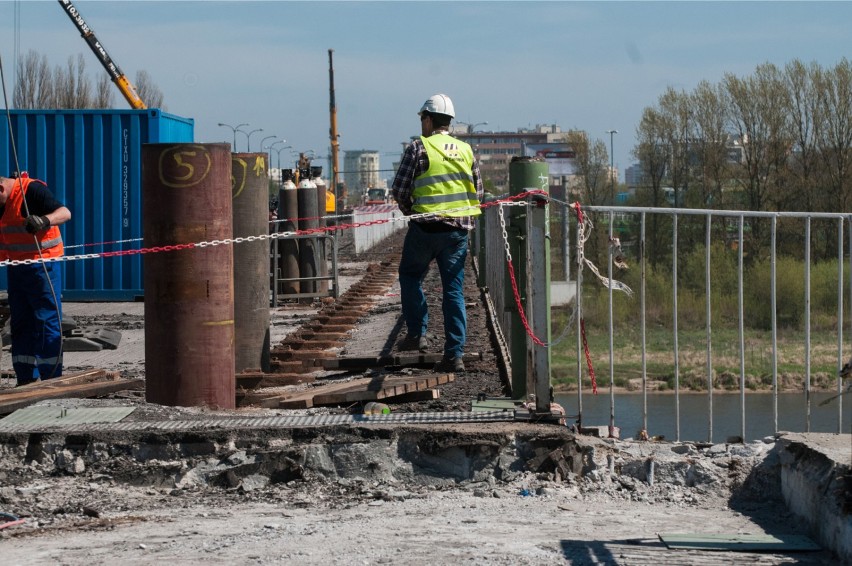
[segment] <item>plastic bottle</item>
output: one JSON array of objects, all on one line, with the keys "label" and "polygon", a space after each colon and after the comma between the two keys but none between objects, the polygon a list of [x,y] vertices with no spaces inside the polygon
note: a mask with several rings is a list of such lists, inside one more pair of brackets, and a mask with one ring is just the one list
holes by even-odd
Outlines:
[{"label": "plastic bottle", "polygon": [[390,414],[391,410],[389,406],[385,404],[376,402],[367,402],[364,407],[364,414],[369,415]]}]

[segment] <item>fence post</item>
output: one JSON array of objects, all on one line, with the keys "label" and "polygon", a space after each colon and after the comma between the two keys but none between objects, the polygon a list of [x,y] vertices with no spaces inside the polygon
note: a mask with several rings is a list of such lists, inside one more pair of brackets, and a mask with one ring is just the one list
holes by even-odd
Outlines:
[{"label": "fence post", "polygon": [[527,286],[529,290],[530,302],[526,310],[530,313],[529,320],[533,335],[548,346],[535,343],[527,336],[527,341],[531,350],[531,362],[530,366],[536,403],[536,414],[551,414],[552,393],[550,375],[550,331],[551,327],[550,306],[550,239],[548,217],[548,199],[541,195],[534,195],[529,199],[531,204],[527,214],[527,254],[529,261],[527,272]]},{"label": "fence post", "polygon": [[[510,345],[512,384],[512,396],[516,399],[526,399],[529,392],[534,390],[532,355],[532,343],[526,332],[515,302],[508,271],[506,277],[506,308],[510,313],[510,334],[512,338]],[[510,213],[507,228],[509,249],[515,265],[517,286],[521,305],[529,305],[527,277],[519,277],[518,267],[527,267],[527,275],[531,275],[529,264],[527,221],[528,209],[519,207],[509,207]],[[529,189],[548,189],[548,165],[543,159],[531,157],[513,157],[509,167],[510,194],[517,195]],[[549,274],[549,261],[546,268]]]}]

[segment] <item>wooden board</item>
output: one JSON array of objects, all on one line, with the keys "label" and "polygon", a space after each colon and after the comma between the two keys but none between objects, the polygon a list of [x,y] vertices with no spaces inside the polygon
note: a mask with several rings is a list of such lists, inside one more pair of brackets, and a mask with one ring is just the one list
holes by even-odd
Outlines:
[{"label": "wooden board", "polygon": [[384,376],[376,378],[363,378],[341,383],[320,386],[294,394],[285,394],[280,397],[279,408],[307,408],[319,405],[328,405],[347,404],[362,401],[388,400],[400,396],[428,390],[440,385],[454,381],[454,374],[434,374],[436,375],[399,377],[393,376]]},{"label": "wooden board", "polygon": [[24,386],[0,395],[0,414],[7,414],[42,400],[66,398],[86,398],[95,397],[119,391],[144,387],[144,379],[134,379],[132,380],[116,380],[98,381],[86,383],[52,384],[48,387],[43,387],[28,389]]},{"label": "wooden board", "polygon": [[22,393],[47,389],[53,389],[63,387],[70,385],[100,381],[114,381],[120,379],[119,372],[111,372],[101,369],[91,369],[64,375],[60,377],[43,381],[38,381],[22,386],[0,392],[0,399],[10,396],[16,396]]},{"label": "wooden board", "polygon": [[312,398],[315,405],[332,404],[341,404],[359,401],[365,401],[385,399],[413,392],[426,390],[449,382],[454,380],[454,374],[437,374],[429,376],[384,377],[376,378],[365,378],[367,383],[355,383],[349,388],[326,393],[320,392]]},{"label": "wooden board", "polygon": [[292,385],[311,383],[315,381],[315,376],[308,374],[280,373],[245,372],[236,375],[236,386],[247,389],[251,389]]}]

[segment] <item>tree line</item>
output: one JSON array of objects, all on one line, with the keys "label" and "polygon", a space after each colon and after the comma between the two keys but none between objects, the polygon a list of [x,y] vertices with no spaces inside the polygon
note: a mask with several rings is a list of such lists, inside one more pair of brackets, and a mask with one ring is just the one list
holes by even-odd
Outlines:
[{"label": "tree line", "polygon": [[[846,212],[852,203],[852,63],[845,58],[831,68],[795,60],[782,67],[769,63],[758,65],[752,74],[740,76],[727,72],[719,83],[703,81],[690,92],[669,87],[651,107],[645,108],[636,130],[637,144],[632,153],[641,165],[642,181],[636,191],[634,203],[641,206],[698,208],[761,211]],[[779,225],[779,250],[801,257],[803,233],[800,223],[789,222]],[[837,257],[836,224],[824,223],[814,236],[816,259]],[[753,257],[767,248],[768,222],[751,220],[748,227],[748,250]],[[659,222],[650,228],[649,255],[656,261],[663,252]]]},{"label": "tree line", "polygon": [[796,59],[782,68],[769,63],[759,65],[753,74],[741,78],[728,72],[718,84],[703,81],[691,92],[669,88],[660,96],[656,105],[645,109],[636,131],[638,142],[633,154],[640,162],[646,183],[644,187],[652,202],[662,204],[660,190],[666,184],[674,189],[676,202],[689,206],[759,210],[837,211],[846,209],[852,198],[852,64],[845,58],[832,68],[824,68],[815,62],[807,65]]},{"label": "tree line", "polygon": [[[69,56],[65,64],[51,66],[46,56],[35,51],[31,50],[17,61],[17,79],[13,95],[13,106],[18,109],[106,109],[114,107],[116,86],[112,83],[110,76],[100,68],[95,79],[87,72],[85,59],[82,54]],[[158,108],[166,110],[163,93],[156,85],[148,72],[144,70],[138,70],[133,84],[142,101],[150,108]],[[125,104],[124,99],[120,98],[119,105]]]}]

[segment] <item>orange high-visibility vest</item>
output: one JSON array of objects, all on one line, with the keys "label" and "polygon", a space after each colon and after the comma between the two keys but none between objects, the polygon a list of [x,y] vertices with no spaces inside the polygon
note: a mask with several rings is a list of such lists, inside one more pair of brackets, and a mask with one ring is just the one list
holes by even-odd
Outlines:
[{"label": "orange high-visibility vest", "polygon": [[[16,179],[6,203],[3,214],[0,218],[0,260],[29,260],[33,259],[59,257],[63,255],[64,248],[59,227],[53,226],[34,235],[27,232],[25,226],[26,218],[21,215],[21,208],[29,183],[36,179],[27,178]],[[38,255],[41,248],[41,256]]]}]

